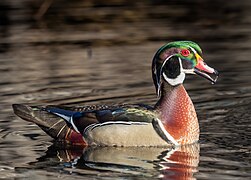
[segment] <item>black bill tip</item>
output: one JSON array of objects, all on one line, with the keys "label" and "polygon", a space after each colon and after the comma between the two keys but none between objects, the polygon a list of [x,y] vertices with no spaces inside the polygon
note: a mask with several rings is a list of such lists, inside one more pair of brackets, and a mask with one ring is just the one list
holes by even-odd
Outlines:
[{"label": "black bill tip", "polygon": [[194,73],[196,73],[198,75],[203,77],[208,80],[213,84],[215,84],[219,76],[219,72],[217,70],[213,70],[215,71],[211,74],[215,76],[214,77],[213,79],[207,72],[199,70],[200,69],[194,68]]}]

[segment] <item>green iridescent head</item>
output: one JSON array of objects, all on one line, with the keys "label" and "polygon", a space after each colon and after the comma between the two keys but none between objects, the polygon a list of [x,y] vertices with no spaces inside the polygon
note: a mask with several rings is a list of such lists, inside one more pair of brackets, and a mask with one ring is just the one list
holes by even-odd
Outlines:
[{"label": "green iridescent head", "polygon": [[[152,64],[152,74],[157,93],[160,96],[161,87],[163,80],[172,86],[175,86],[184,82],[185,74],[197,74],[204,77],[214,83],[215,83],[218,76],[218,72],[212,68],[206,65],[204,61],[201,57],[202,55],[202,51],[198,44],[191,41],[174,41],[176,42],[171,42],[161,47],[156,53],[153,59]],[[211,78],[208,74],[216,74],[216,79]]]}]

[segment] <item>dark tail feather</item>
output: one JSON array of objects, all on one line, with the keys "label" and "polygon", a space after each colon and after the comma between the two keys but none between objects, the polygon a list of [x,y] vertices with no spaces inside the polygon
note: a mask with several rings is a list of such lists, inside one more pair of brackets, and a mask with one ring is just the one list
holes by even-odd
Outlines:
[{"label": "dark tail feather", "polygon": [[25,120],[36,124],[44,131],[53,138],[59,141],[65,141],[68,143],[76,145],[78,144],[82,145],[86,143],[83,140],[82,135],[73,130],[66,122],[66,121],[58,116],[55,115],[41,109],[43,108],[39,107],[33,107],[21,104],[13,104],[12,106],[15,114]]}]

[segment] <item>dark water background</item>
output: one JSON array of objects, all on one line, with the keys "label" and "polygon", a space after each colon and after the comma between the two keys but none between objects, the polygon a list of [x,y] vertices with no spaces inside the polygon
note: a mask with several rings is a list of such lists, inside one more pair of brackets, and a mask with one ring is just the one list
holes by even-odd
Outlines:
[{"label": "dark water background", "polygon": [[[77,0],[73,1],[60,0],[56,1],[8,0],[1,0],[0,5],[0,138],[0,179],[83,179],[87,178],[98,179],[144,179],[158,178],[163,179],[248,179],[251,175],[251,55],[251,1],[246,0],[238,1],[213,0],[193,1],[131,1],[115,0],[103,1],[93,0],[81,1]],[[35,105],[54,104],[80,104],[143,103],[153,105],[156,101],[155,91],[152,83],[150,67],[152,58],[156,50],[165,43],[174,40],[192,40],[200,44],[204,52],[204,58],[209,65],[220,71],[221,75],[216,85],[212,85],[207,81],[199,77],[189,76],[186,81],[185,86],[195,104],[200,123],[201,131],[200,143],[192,146],[173,149],[157,148],[98,148],[72,149],[55,146],[51,138],[46,135],[34,125],[20,119],[13,114],[10,104],[17,103],[23,103]]]}]

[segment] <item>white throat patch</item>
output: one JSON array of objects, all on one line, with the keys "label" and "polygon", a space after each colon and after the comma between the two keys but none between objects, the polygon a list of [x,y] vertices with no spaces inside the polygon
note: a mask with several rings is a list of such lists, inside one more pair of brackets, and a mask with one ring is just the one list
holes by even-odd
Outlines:
[{"label": "white throat patch", "polygon": [[179,58],[180,67],[180,71],[181,73],[174,79],[168,78],[164,72],[163,71],[163,76],[164,78],[170,85],[175,86],[179,84],[182,84],[185,79],[185,71],[182,66],[181,59]]}]

